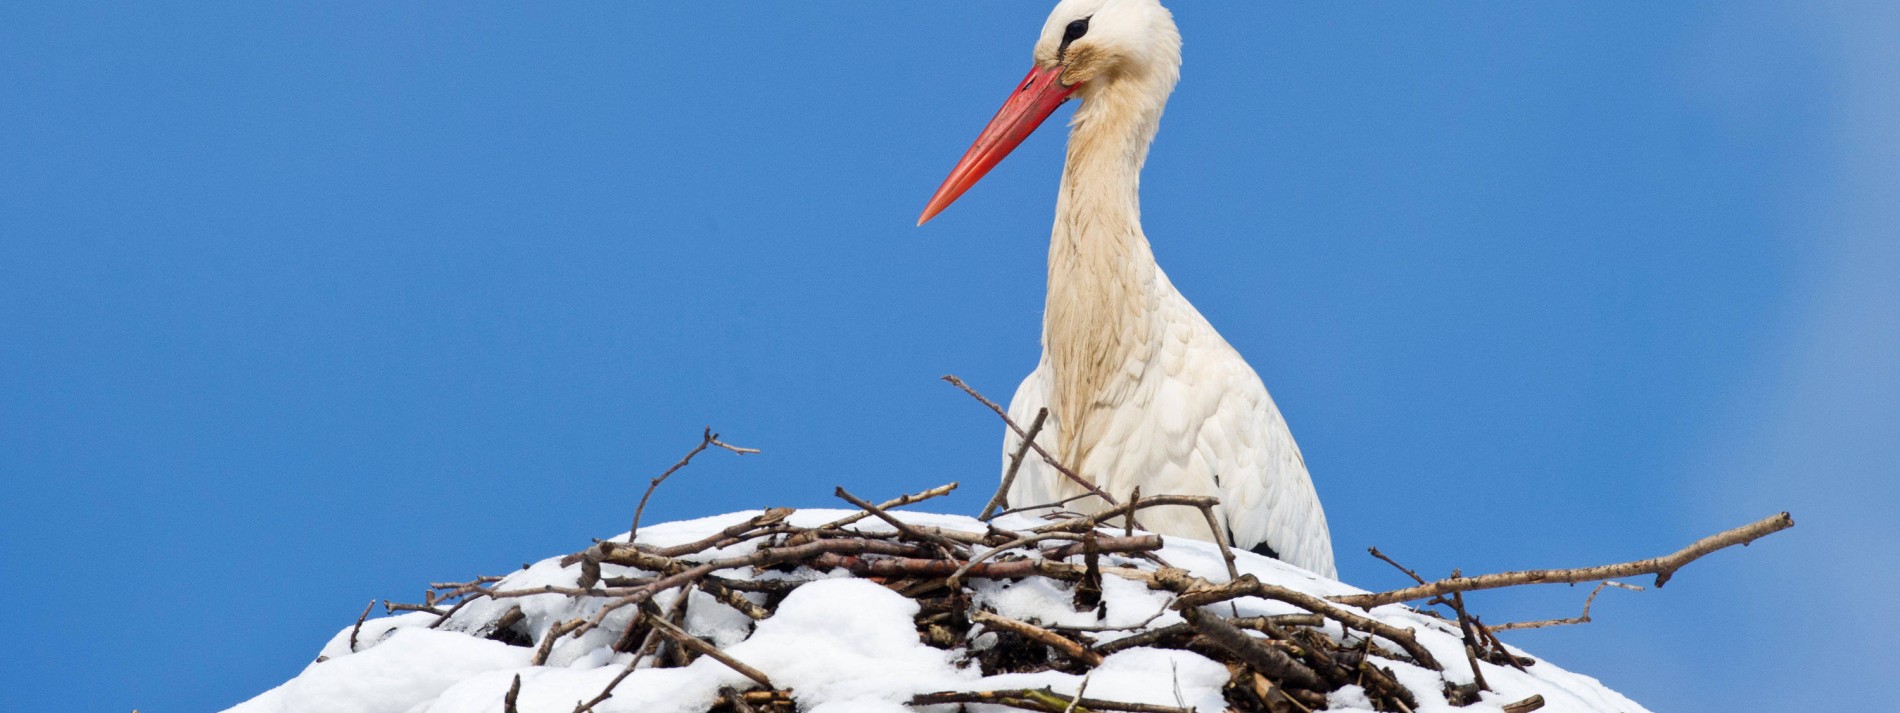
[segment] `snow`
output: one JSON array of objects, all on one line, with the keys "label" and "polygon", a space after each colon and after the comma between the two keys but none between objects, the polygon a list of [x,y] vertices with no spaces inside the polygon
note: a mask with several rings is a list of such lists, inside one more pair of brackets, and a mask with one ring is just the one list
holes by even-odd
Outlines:
[{"label": "snow", "polygon": [[[534,650],[486,639],[487,628],[508,609],[519,605],[536,640],[561,621],[598,612],[600,600],[543,594],[470,603],[436,629],[432,613],[410,613],[365,621],[351,652],[351,622],[318,651],[318,660],[289,681],[229,710],[235,713],[500,713],[504,694],[518,674],[522,682],[517,706],[522,713],[567,713],[599,694],[632,658],[610,647],[633,614],[630,607],[612,612],[595,632],[560,640],[545,666],[529,665]],[[1084,677],[1055,671],[985,676],[959,652],[933,648],[920,641],[913,622],[919,604],[880,585],[839,572],[763,572],[734,568],[721,576],[815,580],[790,592],[770,618],[757,623],[701,592],[692,592],[685,628],[790,689],[801,710],[813,713],[896,713],[914,710],[904,703],[918,693],[1049,687],[1059,694],[1074,695]],[[1419,698],[1419,712],[1497,713],[1502,705],[1541,693],[1551,713],[1641,712],[1644,708],[1591,679],[1541,660],[1526,671],[1480,663],[1491,688],[1478,704],[1451,707],[1440,693],[1446,684],[1473,680],[1456,626],[1397,605],[1371,609],[1369,616],[1411,630],[1447,669],[1440,673],[1398,661],[1380,661]],[[1047,625],[1161,627],[1182,621],[1167,608],[1169,595],[1112,575],[1103,579],[1103,612],[1075,612],[1067,587],[1042,578],[1014,581],[972,580],[973,602],[1011,618]],[[1086,696],[1120,701],[1186,707],[1217,713],[1226,709],[1220,692],[1229,675],[1224,665],[1190,652],[1139,647],[1111,654],[1088,678]],[[747,689],[751,681],[708,656],[682,668],[638,668],[596,710],[602,713],[688,713],[706,710],[725,686]],[[1357,589],[1280,562],[1240,552],[1239,570],[1268,582],[1320,596],[1360,593]],[[661,546],[696,541],[760,513],[753,511],[642,527],[640,542]],[[1214,581],[1226,580],[1226,568],[1216,547],[1196,541],[1172,538],[1159,554],[1173,565]],[[562,567],[557,556],[510,574],[494,586],[497,590],[576,585],[579,567]],[[909,523],[981,532],[986,524],[961,516],[902,513]],[[1371,711],[1365,692],[1350,686],[1329,695],[1330,711]],[[1245,616],[1295,613],[1290,604],[1245,597],[1232,603]],[[835,509],[794,512],[788,524],[811,528],[852,513]],[[691,557],[697,560],[742,555],[754,546],[746,543]],[[604,577],[643,574],[631,568],[603,564]],[[1004,518],[998,526],[1024,530],[1040,522]],[[867,531],[890,531],[882,521],[866,520],[855,526]],[[992,639],[978,628],[968,645],[979,649]],[[1133,565],[1133,560],[1105,555],[1106,564]],[[654,604],[671,608],[674,594],[655,597]],[[1131,632],[1100,632],[1098,642],[1127,635]],[[985,713],[1008,710],[974,704],[968,710]],[[932,713],[951,713],[957,706],[935,706]],[[1343,635],[1335,623],[1326,633]]]}]

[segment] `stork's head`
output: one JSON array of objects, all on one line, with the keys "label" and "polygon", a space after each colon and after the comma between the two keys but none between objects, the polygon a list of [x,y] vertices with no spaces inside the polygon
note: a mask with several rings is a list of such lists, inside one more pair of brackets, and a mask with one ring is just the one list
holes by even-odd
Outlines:
[{"label": "stork's head", "polygon": [[1034,66],[930,200],[917,224],[922,225],[962,195],[1038,127],[1059,105],[1071,98],[1081,99],[1085,105],[1076,122],[1086,122],[1091,103],[1112,104],[1118,112],[1152,113],[1156,118],[1179,74],[1181,38],[1169,12],[1156,0],[1062,0],[1047,19],[1033,51]]}]

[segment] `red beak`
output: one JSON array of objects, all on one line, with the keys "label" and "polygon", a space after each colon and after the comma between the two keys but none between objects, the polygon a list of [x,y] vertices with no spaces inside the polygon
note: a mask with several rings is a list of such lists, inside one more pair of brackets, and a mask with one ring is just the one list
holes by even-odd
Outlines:
[{"label": "red beak", "polygon": [[945,209],[986,174],[1035,130],[1061,104],[1075,91],[1076,87],[1064,86],[1059,80],[1063,68],[1059,65],[1045,69],[1033,68],[989,123],[930,200],[917,222],[920,226]]}]

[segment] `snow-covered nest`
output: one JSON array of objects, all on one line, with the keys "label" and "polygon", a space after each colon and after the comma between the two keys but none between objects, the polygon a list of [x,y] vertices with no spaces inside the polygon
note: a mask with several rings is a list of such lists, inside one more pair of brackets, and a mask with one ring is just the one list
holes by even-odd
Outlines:
[{"label": "snow-covered nest", "polygon": [[[641,528],[635,549],[621,536],[574,556],[550,558],[504,577],[437,587],[421,610],[346,625],[299,676],[230,710],[240,712],[461,713],[503,711],[570,713],[592,702],[599,713],[782,710],[831,713],[1063,710],[1082,688],[1083,710],[1395,710],[1399,703],[1375,682],[1381,675],[1407,690],[1417,711],[1522,711],[1539,695],[1546,711],[1642,711],[1642,707],[1591,679],[1510,649],[1477,664],[1490,690],[1477,692],[1459,625],[1400,605],[1340,609],[1413,634],[1415,643],[1374,636],[1280,599],[1247,596],[1203,606],[1182,606],[1181,597],[1234,583],[1220,549],[1175,537],[1156,550],[1099,554],[1097,569],[1081,554],[1046,561],[1073,576],[1006,577],[998,573],[1068,553],[1036,547],[1082,547],[1072,539],[1027,544],[970,569],[957,587],[946,586],[944,570],[907,578],[871,566],[900,560],[905,551],[981,553],[1048,522],[1014,515],[986,523],[960,516],[902,513],[911,534],[851,510],[779,510],[737,513]],[[828,525],[890,545],[878,550],[703,572],[688,587],[666,588],[661,572],[614,562],[664,563],[655,553],[676,552],[673,569],[821,540],[808,529]],[[1243,577],[1319,598],[1362,592],[1276,561],[1240,551],[1234,564]],[[1257,666],[1215,644],[1210,632],[1244,630],[1244,634]],[[1139,541],[1107,528],[1087,537],[1100,542]],[[645,622],[657,616],[680,622],[687,636]],[[1288,659],[1296,667],[1260,677],[1254,671]],[[691,648],[695,637],[721,651],[709,656]],[[974,701],[985,691],[1007,704],[927,701]],[[1077,583],[1099,584],[1099,596],[1077,593]],[[1318,671],[1321,685],[1288,683]],[[1022,631],[1057,634],[1054,646]],[[754,670],[751,678],[720,658]]]}]

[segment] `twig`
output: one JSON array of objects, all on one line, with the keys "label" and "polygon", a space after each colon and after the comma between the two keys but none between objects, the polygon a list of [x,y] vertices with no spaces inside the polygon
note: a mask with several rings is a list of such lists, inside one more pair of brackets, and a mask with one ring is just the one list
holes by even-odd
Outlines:
[{"label": "twig", "polygon": [[[1161,549],[1164,544],[1163,536],[1151,534],[1136,535],[1127,537],[1097,537],[1091,532],[1082,535],[1093,539],[1095,552],[1099,554],[1123,554],[1149,552]],[[1043,550],[1041,554],[1045,559],[1060,560],[1080,554],[1085,554],[1089,546],[1084,541]],[[1042,534],[1076,538],[1074,533],[1040,533]]]},{"label": "twig", "polygon": [[967,572],[989,559],[1006,551],[1026,545],[1050,539],[1069,537],[1071,533],[1041,533],[1025,536],[991,549],[985,551],[972,557],[948,577],[946,585],[955,590]]},{"label": "twig", "polygon": [[[929,693],[914,695],[909,704],[913,706],[921,706],[962,703],[981,703],[1049,713],[1059,713],[1069,705],[1071,698],[1055,693],[1051,688],[986,691]],[[1111,701],[1089,698],[1074,699],[1080,709],[1095,711],[1115,711],[1129,713],[1194,713],[1191,708]]]},{"label": "twig", "polygon": [[[1140,509],[1141,490],[1138,484],[1131,491],[1129,499],[1129,508],[1131,513]],[[1135,519],[1131,516],[1124,519],[1124,536],[1132,536],[1135,528]]]},{"label": "twig", "polygon": [[1136,624],[1125,626],[1105,626],[1101,625],[1089,626],[1051,626],[1048,628],[1070,632],[1100,632],[1123,631],[1145,629],[1157,619],[1170,610],[1174,599],[1171,598],[1146,619]]},{"label": "twig", "polygon": [[652,480],[639,502],[628,535],[628,543],[634,542],[643,513],[649,499],[658,486],[673,474],[688,464],[692,458],[710,446],[717,446],[740,455],[755,454],[761,452],[755,449],[733,446],[718,440],[719,436],[706,427],[703,432],[702,441],[691,450],[679,461],[660,475]]},{"label": "twig", "polygon": [[1194,607],[1189,607],[1180,611],[1188,624],[1205,636],[1216,645],[1239,658],[1260,673],[1300,688],[1323,689],[1319,676],[1313,669],[1292,659],[1286,652],[1262,644],[1218,616]]},{"label": "twig", "polygon": [[1587,597],[1580,615],[1572,618],[1518,622],[1513,622],[1487,627],[1493,631],[1504,631],[1581,624],[1591,622],[1590,611],[1594,598],[1606,587],[1612,586],[1633,591],[1644,591],[1643,587],[1606,580],[1598,584]]},{"label": "twig", "polygon": [[1017,472],[1029,448],[1042,429],[1048,414],[1048,408],[1041,408],[1029,428],[1011,457],[998,489],[978,516],[979,520],[987,522],[992,518],[992,514],[997,508],[1006,506],[1007,494],[1013,484]]},{"label": "twig", "polygon": [[[1205,503],[1199,506],[1209,528],[1213,541],[1217,546],[1224,560],[1230,579],[1237,579],[1240,575],[1237,568],[1235,556],[1228,543],[1226,533],[1224,533],[1213,510],[1213,504]],[[1214,504],[1218,503],[1217,499]]]},{"label": "twig", "polygon": [[971,621],[1010,631],[1047,645],[1068,657],[1092,667],[1100,665],[1103,657],[1085,646],[1052,631],[1024,622],[987,611],[978,610],[973,612],[970,617]]},{"label": "twig", "polygon": [[555,624],[549,628],[531,660],[532,665],[543,665],[547,662],[558,639],[581,627],[586,623],[585,619],[577,618]]},{"label": "twig", "polygon": [[1250,573],[1224,585],[1213,585],[1178,570],[1164,570],[1155,575],[1156,583],[1182,594],[1174,606],[1181,610],[1245,596],[1258,596],[1292,604],[1340,622],[1345,626],[1381,636],[1396,643],[1421,666],[1434,670],[1443,669],[1428,650],[1419,644],[1413,632],[1346,610],[1325,599],[1277,585],[1262,583]]},{"label": "twig", "polygon": [[1070,480],[1112,505],[1120,504],[1116,499],[1062,464],[1039,444],[1026,437],[1026,432],[1011,419],[1005,410],[970,387],[959,378],[953,375],[947,375],[941,378],[962,390],[988,407],[1005,421],[1007,426],[1032,447],[1049,464]]},{"label": "twig", "polygon": [[764,688],[770,689],[775,687],[764,673],[732,657],[711,644],[688,633],[663,617],[654,617],[649,620],[650,625],[683,646],[718,661],[722,664],[754,681]]},{"label": "twig", "polygon": [[1541,693],[1522,700],[1502,706],[1504,713],[1528,713],[1542,708],[1546,703]]},{"label": "twig", "polygon": [[446,610],[436,607],[424,604],[415,604],[385,601],[385,607],[386,613],[393,613],[399,611],[414,611],[425,612],[435,614],[440,617],[446,614]]},{"label": "twig", "polygon": [[735,710],[735,713],[756,713],[756,709],[751,705],[741,693],[730,686],[720,688],[720,693],[724,700],[730,703]]},{"label": "twig", "polygon": [[[618,674],[612,679],[594,699],[583,703],[578,703],[573,713],[587,713],[603,702],[612,697],[614,689],[635,671],[640,662],[646,657],[648,649],[654,645],[661,632],[650,627],[646,637],[634,651],[634,655]],[[629,626],[629,632],[647,616],[644,612],[636,612]]]},{"label": "twig", "polygon": [[517,672],[514,676],[510,687],[504,697],[504,713],[518,713],[517,703],[521,685],[521,676]]},{"label": "twig", "polygon": [[1426,584],[1425,580],[1413,570],[1402,565],[1392,559],[1383,553],[1376,547],[1369,547],[1368,550],[1371,555],[1398,569],[1419,584]]},{"label": "twig", "polygon": [[1761,537],[1792,527],[1794,522],[1788,513],[1784,512],[1756,522],[1704,538],[1670,555],[1618,564],[1570,569],[1518,571],[1470,577],[1457,577],[1388,592],[1331,597],[1332,601],[1368,609],[1377,606],[1432,597],[1455,592],[1464,592],[1530,584],[1590,582],[1650,574],[1657,575],[1656,586],[1660,587],[1682,566],[1711,552],[1735,545],[1745,545]]},{"label": "twig", "polygon": [[464,607],[471,603],[487,596],[486,590],[479,590],[470,596],[461,600],[440,615],[441,616],[428,627],[432,629],[437,628],[448,621],[450,618]]},{"label": "twig", "polygon": [[[358,636],[363,625],[368,615],[378,600],[371,599],[360,615],[351,631],[351,634],[348,641],[349,651],[356,654],[358,645]],[[1586,614],[1587,612],[1587,602],[1586,604]]]},{"label": "twig", "polygon": [[[1090,530],[1100,526],[1104,521],[1131,513],[1135,510],[1166,506],[1182,506],[1198,508],[1219,506],[1218,498],[1207,496],[1170,495],[1143,496],[1138,502],[1118,505],[1092,514],[1071,518],[1034,528],[1034,532],[1058,531],[1079,532]],[[1136,527],[1141,527],[1138,521]]]},{"label": "twig", "polygon": [[1092,492],[1083,492],[1053,502],[1012,508],[999,512],[993,517],[999,517],[1036,510],[1049,509],[1058,509],[1062,506],[1074,501],[1096,496]]},{"label": "twig", "polygon": [[[914,494],[905,495],[878,505],[876,509],[887,510],[902,507],[945,495],[956,489],[960,483],[954,482]],[[833,530],[852,524],[871,516],[873,512],[865,511],[850,515],[814,528],[814,531]]]},{"label": "twig", "polygon": [[958,553],[964,549],[960,544],[952,542],[940,535],[921,531],[890,514],[879,506],[863,500],[851,494],[841,486],[835,488],[835,495],[858,507],[871,513],[907,536],[920,541],[931,543],[943,548],[946,553]]},{"label": "twig", "polygon": [[1075,709],[1085,693],[1095,669],[1090,669],[1079,682],[1076,694],[1071,699],[1062,713],[1074,713]]}]

